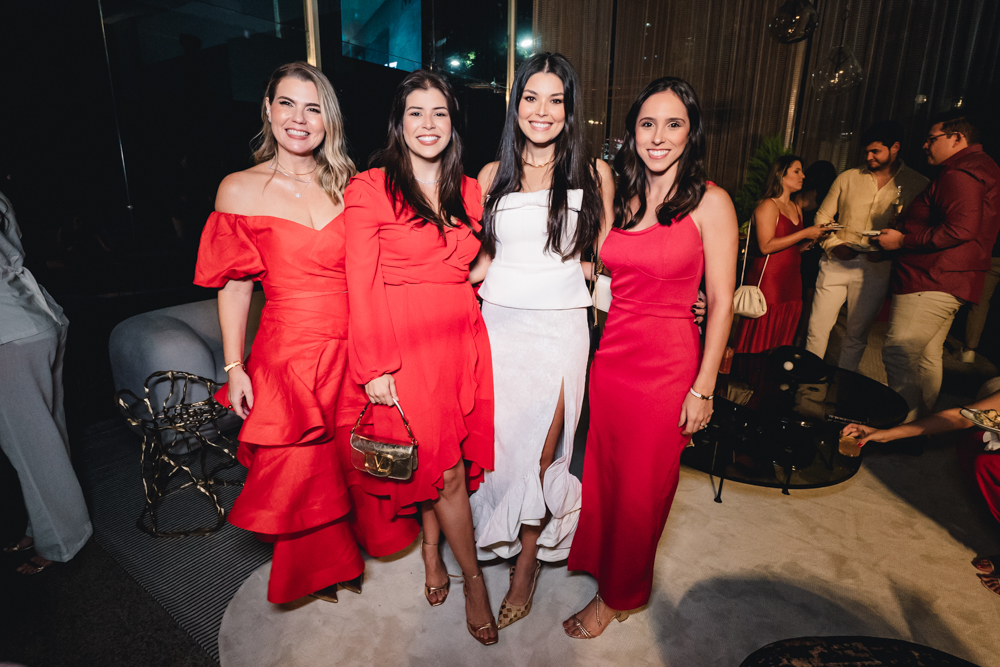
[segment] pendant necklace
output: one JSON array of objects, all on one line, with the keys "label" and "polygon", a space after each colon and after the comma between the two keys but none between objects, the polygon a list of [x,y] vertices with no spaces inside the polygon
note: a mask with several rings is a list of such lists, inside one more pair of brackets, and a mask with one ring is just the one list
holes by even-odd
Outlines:
[{"label": "pendant necklace", "polygon": [[[284,171],[280,167],[280,165],[275,158],[269,166],[270,169],[279,173],[291,179],[300,183],[304,183],[306,185],[300,191],[296,192],[293,184],[293,191],[296,198],[301,198],[302,193],[308,185],[314,181],[312,179],[306,180],[300,179],[293,175]],[[312,171],[307,173],[311,173],[315,171],[315,167]]]}]

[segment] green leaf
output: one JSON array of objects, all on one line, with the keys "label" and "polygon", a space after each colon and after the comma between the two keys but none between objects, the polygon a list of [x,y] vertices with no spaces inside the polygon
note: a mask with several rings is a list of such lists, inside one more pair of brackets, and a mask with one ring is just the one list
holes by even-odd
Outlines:
[{"label": "green leaf", "polygon": [[765,183],[769,169],[776,159],[784,155],[790,154],[791,150],[785,147],[781,135],[762,138],[760,143],[748,162],[744,182],[736,194],[734,202],[738,217],[741,222],[740,232],[745,235],[753,211],[757,204],[763,196]]}]

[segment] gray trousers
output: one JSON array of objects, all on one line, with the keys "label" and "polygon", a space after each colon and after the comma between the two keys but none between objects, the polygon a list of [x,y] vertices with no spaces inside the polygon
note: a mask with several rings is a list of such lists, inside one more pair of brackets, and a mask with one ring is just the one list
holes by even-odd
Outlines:
[{"label": "gray trousers", "polygon": [[66,563],[80,550],[93,533],[82,491],[71,464],[63,401],[62,376],[67,327],[58,325],[40,334],[0,345],[0,446],[18,473],[28,516],[28,535],[34,538],[36,554],[50,560]]}]

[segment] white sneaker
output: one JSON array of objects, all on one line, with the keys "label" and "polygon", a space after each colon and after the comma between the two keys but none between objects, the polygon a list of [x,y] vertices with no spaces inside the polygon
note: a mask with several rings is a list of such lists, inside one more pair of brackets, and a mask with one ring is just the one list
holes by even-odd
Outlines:
[{"label": "white sneaker", "polygon": [[976,354],[975,350],[962,349],[960,353],[960,358],[962,362],[967,364],[971,364],[975,363]]}]

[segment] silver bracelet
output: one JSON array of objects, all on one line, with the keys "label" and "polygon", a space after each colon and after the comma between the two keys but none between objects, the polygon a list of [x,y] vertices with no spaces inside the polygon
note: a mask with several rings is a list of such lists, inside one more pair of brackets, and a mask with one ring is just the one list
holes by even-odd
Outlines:
[{"label": "silver bracelet", "polygon": [[690,394],[699,399],[709,401],[714,399],[714,394],[706,396],[701,394],[695,390],[692,386],[689,390]]}]

